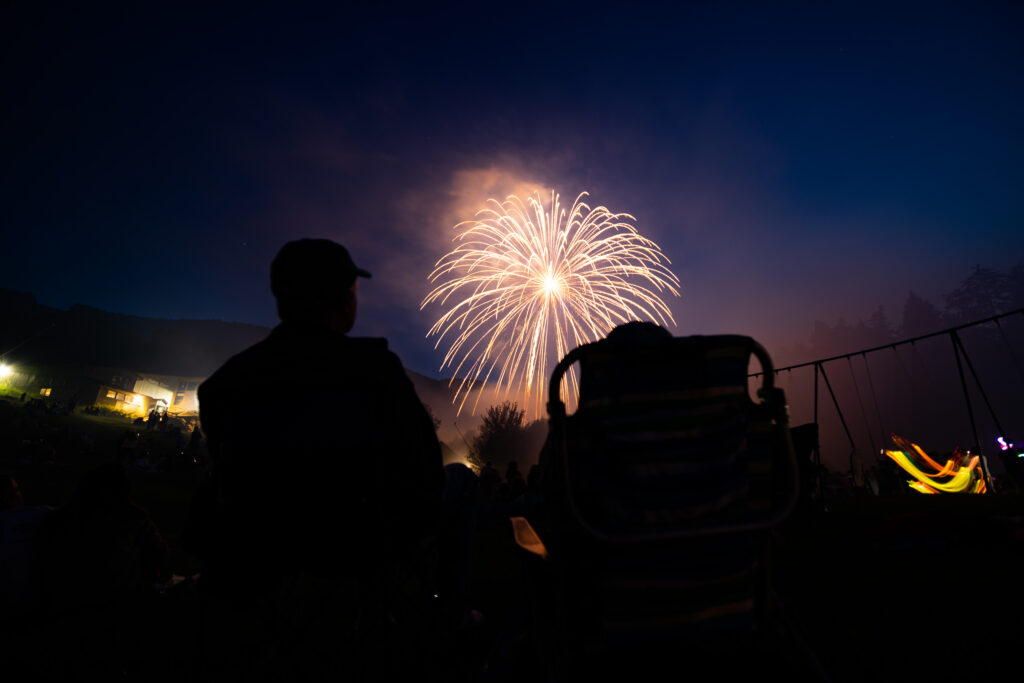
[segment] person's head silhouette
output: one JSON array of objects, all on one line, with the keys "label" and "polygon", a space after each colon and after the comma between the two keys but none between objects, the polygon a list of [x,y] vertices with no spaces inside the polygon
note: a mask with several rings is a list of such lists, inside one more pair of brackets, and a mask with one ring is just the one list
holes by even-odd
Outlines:
[{"label": "person's head silhouette", "polygon": [[357,277],[370,278],[370,273],[356,266],[345,247],[328,239],[301,239],[286,243],[280,250],[271,264],[271,289],[277,301],[278,314],[283,322],[314,323],[344,334],[350,331],[355,322],[357,307]]}]

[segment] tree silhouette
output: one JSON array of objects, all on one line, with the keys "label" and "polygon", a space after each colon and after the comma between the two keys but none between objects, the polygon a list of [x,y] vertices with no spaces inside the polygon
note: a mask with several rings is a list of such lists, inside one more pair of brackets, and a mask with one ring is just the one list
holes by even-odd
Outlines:
[{"label": "tree silhouette", "polygon": [[1012,295],[1010,289],[1010,278],[1005,274],[990,268],[985,268],[975,264],[970,275],[955,289],[946,296],[946,311],[952,321],[957,323],[966,322],[988,317],[1011,310]]},{"label": "tree silhouette", "polygon": [[867,328],[871,343],[877,345],[882,345],[893,341],[894,333],[891,325],[883,307],[879,306],[871,315],[867,322]]},{"label": "tree silhouette", "polygon": [[1008,288],[1011,299],[1010,304],[1012,309],[1024,308],[1024,264],[1017,264],[1010,269],[1008,279]]},{"label": "tree silhouette", "polygon": [[945,322],[941,313],[932,303],[910,291],[904,304],[900,336],[904,338],[922,335],[937,331],[945,327]]},{"label": "tree silhouette", "polygon": [[478,470],[488,463],[502,472],[510,460],[521,460],[526,454],[526,436],[525,411],[519,408],[517,403],[506,401],[489,408],[477,433],[473,440],[467,459],[472,466]]}]

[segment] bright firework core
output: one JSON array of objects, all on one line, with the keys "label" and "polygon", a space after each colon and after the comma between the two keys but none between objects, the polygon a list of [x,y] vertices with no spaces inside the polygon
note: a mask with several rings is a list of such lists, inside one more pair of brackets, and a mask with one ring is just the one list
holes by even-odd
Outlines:
[{"label": "bright firework core", "polygon": [[[513,195],[500,202],[494,199],[472,219],[455,225],[454,248],[439,260],[429,278],[434,287],[421,306],[437,302],[446,310],[427,334],[438,336],[435,349],[446,339],[449,346],[440,369],[450,368],[458,385],[455,398],[461,412],[473,388],[479,389],[472,409],[475,413],[488,381],[523,399],[525,409],[535,418],[542,415],[550,359],[554,363],[575,347],[604,337],[614,326],[634,320],[648,320],[664,325],[675,322],[661,295],[666,292],[678,297],[678,278],[668,269],[669,261],[654,242],[640,235],[628,214],[614,214],[600,206],[591,209],[584,201],[588,193],[581,193],[568,211],[559,203],[559,197],[553,190],[547,207],[536,193],[525,201]],[[573,405],[578,388],[575,375],[570,372],[563,399]]]}]

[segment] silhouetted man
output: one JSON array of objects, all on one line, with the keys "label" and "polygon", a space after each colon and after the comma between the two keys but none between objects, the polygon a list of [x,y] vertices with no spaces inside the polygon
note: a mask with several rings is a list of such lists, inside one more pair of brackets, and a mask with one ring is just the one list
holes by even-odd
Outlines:
[{"label": "silhouetted man", "polygon": [[[276,604],[295,598],[300,604],[286,618],[291,625],[298,618],[303,644],[315,631],[334,652],[344,652],[350,624],[382,634],[404,618],[400,613],[408,603],[433,594],[431,552],[440,517],[443,483],[442,456],[432,423],[396,355],[388,350],[386,340],[348,337],[357,314],[357,277],[370,278],[370,273],[356,267],[345,247],[329,240],[302,239],[284,244],[271,265],[271,284],[281,322],[266,339],[230,359],[198,389],[201,423],[208,441],[215,495],[206,524],[193,524],[193,543],[205,561],[202,580],[210,591],[233,598],[238,605],[271,593]],[[366,673],[339,670],[341,654],[326,664],[335,673]],[[356,606],[343,605],[345,595],[358,594]],[[294,598],[304,590],[313,594]]]}]

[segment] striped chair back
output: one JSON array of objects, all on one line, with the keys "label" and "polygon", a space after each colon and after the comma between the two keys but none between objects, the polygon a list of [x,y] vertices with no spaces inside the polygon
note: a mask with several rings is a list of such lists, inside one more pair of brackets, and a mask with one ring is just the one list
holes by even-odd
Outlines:
[{"label": "striped chair back", "polygon": [[[600,341],[576,348],[553,371],[549,396],[550,427],[542,464],[545,474],[544,497],[551,504],[552,576],[557,576],[551,635],[578,665],[589,660],[590,654],[634,643],[678,642],[755,632],[766,573],[762,560],[768,529],[784,519],[796,502],[797,470],[789,438],[784,397],[773,385],[772,361],[765,350],[750,337],[733,335],[676,337],[652,324],[632,323]],[[568,417],[559,394],[562,377],[576,361],[580,365],[578,409]],[[758,357],[763,372],[758,401],[752,400],[747,387],[750,356]]]},{"label": "striped chair back", "polygon": [[[577,349],[563,359],[552,378],[551,436],[562,440],[560,457],[571,507],[585,527],[610,540],[646,539],[766,528],[779,521],[794,506],[796,490],[796,468],[789,440],[784,396],[771,385],[771,363],[766,352],[751,338],[737,335],[669,337],[661,339],[617,340],[612,337]],[[566,418],[555,388],[569,365],[580,362],[580,394],[577,412]],[[759,403],[751,400],[748,390],[749,358],[755,353],[761,360],[765,382]]]}]

